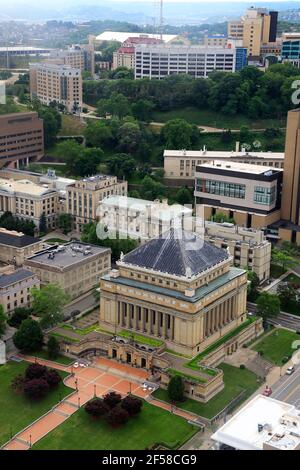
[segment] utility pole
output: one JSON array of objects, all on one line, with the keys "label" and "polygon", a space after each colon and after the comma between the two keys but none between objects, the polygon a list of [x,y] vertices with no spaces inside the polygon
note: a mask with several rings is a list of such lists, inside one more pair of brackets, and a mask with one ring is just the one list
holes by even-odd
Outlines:
[{"label": "utility pole", "polygon": [[163,0],[160,0],[160,19],[159,23],[160,29],[160,39],[162,42],[163,36]]}]

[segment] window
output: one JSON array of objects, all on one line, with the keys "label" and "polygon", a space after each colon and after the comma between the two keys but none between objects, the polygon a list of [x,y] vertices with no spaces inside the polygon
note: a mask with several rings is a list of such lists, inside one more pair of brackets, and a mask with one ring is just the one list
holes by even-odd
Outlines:
[{"label": "window", "polygon": [[256,186],[254,189],[254,202],[259,203],[257,204],[269,205],[273,204],[276,198],[276,192],[277,194],[276,186],[270,187],[272,188],[268,187]]},{"label": "window", "polygon": [[241,184],[232,183],[228,183],[220,181],[201,179],[203,178],[197,178],[197,185],[196,190],[200,192],[234,198],[245,199],[245,185]]}]

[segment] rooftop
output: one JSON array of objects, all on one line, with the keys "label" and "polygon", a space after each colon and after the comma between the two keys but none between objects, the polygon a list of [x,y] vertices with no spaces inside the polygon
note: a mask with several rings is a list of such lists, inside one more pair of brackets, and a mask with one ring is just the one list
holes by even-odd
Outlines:
[{"label": "rooftop", "polygon": [[19,282],[30,277],[34,276],[34,275],[31,271],[24,269],[19,269],[10,274],[2,274],[0,277],[0,288],[4,288],[9,286],[17,282]]},{"label": "rooftop", "polygon": [[197,167],[196,172],[201,172],[201,169],[219,169],[226,172],[228,171],[232,171],[240,173],[250,173],[256,175],[263,175],[267,176],[271,175],[276,174],[283,171],[283,170],[277,168],[260,165],[254,165],[245,163],[228,161],[223,160],[221,161],[213,161],[210,163],[204,163],[198,166]]},{"label": "rooftop", "polygon": [[[130,37],[131,38],[135,38],[144,37],[160,39],[160,35],[158,34],[154,34],[137,32],[138,33],[132,32],[121,32],[109,31],[105,31],[96,37],[97,42],[98,41],[117,41],[122,43]],[[170,35],[164,34],[162,37],[163,41],[168,42],[176,38],[177,38],[178,35]]]},{"label": "rooftop", "polygon": [[115,195],[109,196],[100,201],[103,206],[112,207],[116,206],[121,209],[129,209],[134,210],[138,212],[145,212],[148,208],[151,212],[151,216],[163,220],[169,221],[179,216],[192,214],[192,210],[179,204],[169,205],[168,204],[167,200],[161,202],[158,200],[153,201],[134,198],[124,196]]},{"label": "rooftop", "polygon": [[245,151],[236,152],[234,151],[208,151],[204,149],[195,151],[187,150],[184,149],[180,150],[164,150],[164,157],[185,157],[198,158],[202,157],[214,159],[220,158],[221,159],[226,159],[246,157],[250,159],[252,158],[271,159],[269,158],[283,160],[285,155],[284,152],[271,152],[249,151],[251,152]]},{"label": "rooftop", "polygon": [[237,413],[212,435],[212,439],[240,450],[262,450],[265,444],[271,445],[278,450],[293,450],[300,446],[300,411],[292,405],[267,397],[261,395],[257,395],[242,408]]},{"label": "rooftop", "polygon": [[55,192],[55,190],[37,184],[25,179],[23,180],[14,180],[10,179],[10,180],[0,178],[0,191],[3,191],[12,194],[16,193],[20,193],[25,194],[29,196],[42,196],[46,194]]},{"label": "rooftop", "polygon": [[10,231],[3,228],[0,228],[0,245],[4,245],[11,246],[18,248],[20,248],[32,245],[40,242],[40,238],[36,238],[23,234],[22,232]]},{"label": "rooftop", "polygon": [[110,252],[109,248],[93,245],[89,245],[82,242],[69,242],[67,244],[49,248],[38,253],[28,258],[26,262],[29,265],[39,264],[48,267],[54,267],[60,269],[64,269],[70,267],[87,260],[92,257],[98,256]]},{"label": "rooftop", "polygon": [[202,239],[194,233],[172,228],[170,230],[140,246],[123,257],[119,263],[127,265],[131,265],[159,272],[177,276],[191,278],[220,263],[229,259],[229,254],[225,250],[218,248]]}]

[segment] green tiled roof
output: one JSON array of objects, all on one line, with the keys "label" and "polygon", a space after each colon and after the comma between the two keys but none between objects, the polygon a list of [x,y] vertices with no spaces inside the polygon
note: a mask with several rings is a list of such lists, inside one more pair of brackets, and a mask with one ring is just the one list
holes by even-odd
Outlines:
[{"label": "green tiled roof", "polygon": [[109,281],[115,284],[124,285],[159,294],[167,296],[176,298],[183,301],[188,302],[194,303],[200,300],[212,292],[221,287],[225,285],[234,279],[242,275],[246,271],[236,268],[232,267],[228,272],[220,276],[212,281],[207,285],[200,287],[195,291],[195,295],[191,297],[187,297],[181,292],[168,288],[158,286],[137,281],[137,280],[122,277],[112,278],[108,275],[103,276],[102,279]]}]

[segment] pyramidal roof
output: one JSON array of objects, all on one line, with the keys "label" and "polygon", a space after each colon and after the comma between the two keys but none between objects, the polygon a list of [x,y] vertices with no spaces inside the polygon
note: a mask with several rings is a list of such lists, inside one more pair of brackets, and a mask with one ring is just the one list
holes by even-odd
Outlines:
[{"label": "pyramidal roof", "polygon": [[123,257],[120,262],[127,264],[177,276],[181,276],[190,277],[195,276],[221,262],[229,258],[227,251],[219,248],[205,241],[194,233],[180,229],[171,228],[170,230],[140,246]]}]

